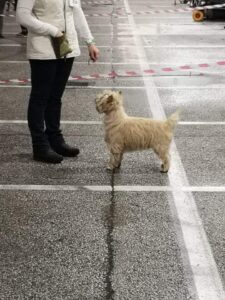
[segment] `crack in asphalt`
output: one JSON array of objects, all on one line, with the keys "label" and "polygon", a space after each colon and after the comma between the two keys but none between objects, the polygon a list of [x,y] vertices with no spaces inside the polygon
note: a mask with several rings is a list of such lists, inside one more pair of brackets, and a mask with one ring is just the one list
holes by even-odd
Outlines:
[{"label": "crack in asphalt", "polygon": [[106,220],[106,225],[108,230],[107,235],[108,256],[108,270],[106,276],[106,292],[107,292],[106,296],[106,300],[113,300],[114,298],[114,292],[112,284],[112,275],[114,267],[114,248],[113,243],[114,245],[113,232],[114,228],[115,208],[115,202],[114,181],[114,172],[112,173],[111,182],[111,186],[112,186],[110,202],[109,212],[107,217]]}]

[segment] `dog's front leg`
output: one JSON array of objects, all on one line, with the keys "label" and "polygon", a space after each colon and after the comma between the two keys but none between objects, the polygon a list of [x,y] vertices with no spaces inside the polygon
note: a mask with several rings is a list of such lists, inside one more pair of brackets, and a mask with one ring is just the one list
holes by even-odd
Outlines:
[{"label": "dog's front leg", "polygon": [[115,160],[114,155],[111,151],[110,153],[110,157],[108,165],[107,164],[107,169],[110,170],[114,170],[115,168]]},{"label": "dog's front leg", "polygon": [[107,168],[109,170],[114,170],[115,168],[119,168],[121,164],[122,157],[122,153],[116,153],[110,152],[110,158]]},{"label": "dog's front leg", "polygon": [[114,153],[115,164],[116,168],[120,168],[123,155],[123,153]]}]

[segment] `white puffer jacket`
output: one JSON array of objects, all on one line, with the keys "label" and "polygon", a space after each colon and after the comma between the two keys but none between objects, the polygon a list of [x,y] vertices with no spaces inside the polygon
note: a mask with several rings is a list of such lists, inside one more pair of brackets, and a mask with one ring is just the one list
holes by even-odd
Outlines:
[{"label": "white puffer jacket", "polygon": [[88,42],[93,39],[93,37],[90,31],[79,0],[19,0],[17,7],[17,19],[18,23],[24,26],[28,29],[27,48],[27,55],[28,59],[56,59],[51,40],[51,36],[54,37],[61,31],[65,31],[69,42],[69,44],[73,51],[66,57],[75,57],[80,55],[80,50],[77,35],[77,31],[79,32],[80,36]]}]

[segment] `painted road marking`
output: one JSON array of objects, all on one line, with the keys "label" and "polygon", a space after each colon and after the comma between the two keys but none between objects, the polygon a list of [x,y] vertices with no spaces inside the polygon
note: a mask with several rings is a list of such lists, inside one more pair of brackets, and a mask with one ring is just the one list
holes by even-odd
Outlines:
[{"label": "painted road marking", "polygon": [[[163,48],[168,49],[166,48],[173,49],[181,48],[188,49],[206,49],[204,48],[220,49],[218,48],[224,49],[225,47],[224,45],[217,45],[213,44],[215,45],[204,45],[200,46],[196,45],[169,45],[155,46],[147,45],[143,46],[144,48],[149,49],[165,49]],[[129,45],[125,46],[121,45],[113,45],[113,47],[110,45],[98,45],[98,48],[104,48],[109,49],[113,48],[120,49],[129,49],[132,47],[137,47],[134,45]],[[0,44],[0,47],[22,47],[26,48],[26,45],[20,44]],[[88,47],[86,46],[80,46],[80,48],[82,48],[86,49]],[[101,64],[101,62],[97,62],[96,65]],[[150,41],[146,41],[146,43],[150,43]],[[7,62],[5,61],[0,61],[1,62]],[[79,62],[74,62],[77,63],[81,63]],[[112,64],[110,63],[105,63],[108,64]],[[16,61],[11,61],[14,62]],[[83,62],[86,63],[88,62]]]},{"label": "painted road marking", "polygon": [[[206,86],[159,86],[155,86],[154,89],[162,90],[168,90],[166,89],[174,90],[172,89],[179,90],[184,90],[182,89],[191,90],[195,90],[193,89],[202,90],[221,89],[225,89],[225,85],[223,84],[212,84],[214,85]],[[94,86],[89,85],[84,87],[78,85],[74,87],[72,86],[67,86],[66,89],[75,89],[73,88],[80,89],[94,89],[98,90],[98,89],[102,90],[107,89],[121,89],[125,90],[136,89],[144,89],[145,91],[146,87],[144,86],[97,86],[92,85]],[[0,88],[26,88],[30,89],[32,87],[29,85],[0,85]],[[130,83],[133,79],[134,78],[127,78],[126,81],[129,79]],[[170,78],[177,78],[177,76],[170,76]],[[149,87],[149,89],[153,89],[152,87]]]},{"label": "painted road marking", "polygon": [[[175,190],[179,187],[185,186],[189,187],[188,180],[178,151],[174,142],[171,144],[171,168],[168,174],[170,185],[172,188],[173,198],[169,198],[171,210],[178,217],[182,233],[182,236],[186,250],[186,254],[181,247],[183,259],[185,259],[187,253],[191,269],[192,269],[192,276],[195,286],[191,287],[196,289],[199,300],[224,300],[225,296],[223,287],[211,249],[200,217],[198,211],[192,192],[185,193],[183,190]],[[157,89],[152,88],[155,86],[153,79],[144,77],[143,80],[145,84],[149,103],[149,107],[155,119],[165,118],[165,113],[159,97]],[[148,68],[148,61],[140,37],[134,36],[137,47],[137,51],[139,56],[140,65],[143,70]],[[128,19],[133,28],[134,31],[138,30],[136,24],[132,15],[128,15]],[[128,0],[124,0],[126,11],[131,12]],[[148,86],[152,86],[151,90]]]},{"label": "painted road marking", "polygon": [[[137,31],[132,33],[123,33],[114,34],[114,35],[111,33],[95,33],[95,37],[110,37],[112,38],[113,36],[119,38],[127,37],[140,36],[156,36],[158,35],[157,31],[151,32],[152,33],[144,32],[139,32],[141,31],[137,29]],[[185,35],[189,36],[191,35],[196,36],[200,36],[204,35],[204,37],[211,36],[216,32],[217,35],[220,36],[224,36],[224,33],[223,24],[221,24],[221,29],[220,31],[216,30],[206,31],[206,30],[205,26],[201,28],[203,30],[199,33],[197,29],[191,32],[192,33],[186,32],[188,33],[183,33],[182,36],[186,36]],[[177,35],[177,32],[170,32],[172,33],[166,32],[161,32],[160,35],[163,36],[173,35]],[[4,32],[5,35],[16,35],[17,33],[8,32]]]},{"label": "painted road marking", "polygon": [[[208,121],[210,122],[198,121],[182,121],[178,122],[179,125],[188,126],[194,126],[192,125],[199,126],[224,126],[225,124],[225,122],[216,121],[214,122]],[[104,123],[101,121],[73,121],[63,120],[62,119],[61,124],[70,125],[101,125]],[[4,125],[5,124],[9,125],[12,124],[17,124],[21,125],[23,124],[27,124],[27,121],[25,120],[0,120],[0,124]]]},{"label": "painted road marking", "polygon": [[[170,65],[166,67],[162,67],[162,65],[157,65],[153,68],[149,68],[149,64],[148,63],[145,64],[146,68],[141,68],[141,70],[122,70],[118,69],[107,73],[98,73],[98,72],[90,74],[85,75],[81,74],[70,75],[68,81],[69,82],[83,80],[88,80],[107,79],[123,77],[126,78],[133,77],[137,78],[138,77],[148,77],[155,76],[158,74],[171,74],[179,72],[179,73],[186,72],[189,74],[192,72],[198,72],[205,73],[205,69],[207,74],[217,74],[221,75],[221,71],[220,68],[222,68],[225,73],[225,60],[219,60],[219,61],[199,63],[190,63],[177,66],[178,65]],[[7,84],[16,83],[25,84],[30,81],[30,78],[24,78],[4,79],[0,78],[0,84]],[[217,67],[219,69],[213,69]],[[147,57],[145,61],[147,62]],[[125,58],[125,52],[124,55]]]},{"label": "painted road marking", "polygon": [[24,47],[22,46],[26,47],[26,45],[18,44],[0,44],[0,47]]},{"label": "painted road marking", "polygon": [[[132,185],[133,186],[125,185],[114,185],[114,191],[119,192],[182,192],[186,193],[193,192],[198,192],[221,193],[225,193],[225,186],[180,186],[176,187],[168,186],[154,186]],[[61,185],[31,185],[9,184],[0,184],[0,190],[21,191],[27,190],[28,191],[68,191],[77,191],[81,190],[105,192],[112,192],[112,186],[108,185]],[[217,298],[212,298],[210,300],[214,300]]]},{"label": "painted road marking", "polygon": [[[104,123],[100,121],[62,121],[64,120],[60,121],[61,124],[78,125],[101,125]],[[27,121],[25,120],[0,120],[0,124],[27,124]]]}]

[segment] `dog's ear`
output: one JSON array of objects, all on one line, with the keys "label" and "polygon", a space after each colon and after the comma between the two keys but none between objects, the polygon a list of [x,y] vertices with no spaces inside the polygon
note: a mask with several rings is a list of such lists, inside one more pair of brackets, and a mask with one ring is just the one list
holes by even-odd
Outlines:
[{"label": "dog's ear", "polygon": [[113,95],[110,95],[107,99],[107,103],[112,103],[113,101]]}]

